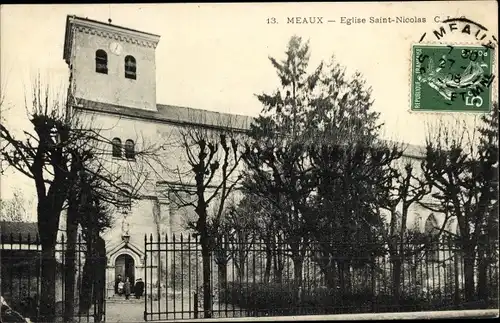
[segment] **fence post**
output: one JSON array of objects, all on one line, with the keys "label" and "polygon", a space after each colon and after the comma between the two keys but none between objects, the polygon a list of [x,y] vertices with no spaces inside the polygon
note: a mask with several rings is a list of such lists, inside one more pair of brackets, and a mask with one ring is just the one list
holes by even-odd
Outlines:
[{"label": "fence post", "polygon": [[145,252],[144,259],[144,311],[143,315],[144,321],[147,321],[147,310],[148,298],[147,287],[148,283],[147,272],[147,263],[148,265],[147,259],[147,255],[148,251],[147,246],[148,246],[147,241],[147,236],[145,233],[144,238],[144,248]]},{"label": "fence post", "polygon": [[460,302],[460,285],[459,287],[460,282],[459,277],[460,273],[459,268],[458,250],[455,250],[454,261],[454,283],[455,287],[454,292],[454,297],[455,305],[458,306]]},{"label": "fence post", "polygon": [[195,291],[194,294],[194,303],[193,301],[194,305],[193,304],[194,308],[193,311],[194,313],[194,318],[197,319],[198,317],[198,295]]}]

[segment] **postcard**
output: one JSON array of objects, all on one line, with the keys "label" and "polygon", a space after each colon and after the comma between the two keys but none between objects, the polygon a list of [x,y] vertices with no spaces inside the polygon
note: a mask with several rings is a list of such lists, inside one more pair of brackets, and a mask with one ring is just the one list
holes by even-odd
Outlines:
[{"label": "postcard", "polygon": [[329,320],[417,318],[497,317],[498,309],[498,4],[494,1],[377,2],[269,3],[76,4],[8,5],[0,6],[0,172],[0,242],[2,322],[164,322],[174,320]]}]

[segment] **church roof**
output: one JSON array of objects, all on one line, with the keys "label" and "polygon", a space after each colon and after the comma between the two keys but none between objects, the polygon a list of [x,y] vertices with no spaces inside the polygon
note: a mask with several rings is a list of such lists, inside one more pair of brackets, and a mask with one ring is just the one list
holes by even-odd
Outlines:
[{"label": "church roof", "polygon": [[71,18],[89,22],[106,26],[110,26],[115,28],[124,30],[143,34],[157,37],[161,37],[159,35],[130,28],[117,25],[114,25],[110,23],[106,23],[96,20],[80,17],[73,15],[68,15],[67,18],[67,22]]},{"label": "church roof", "polygon": [[[133,108],[82,99],[77,99],[77,108],[84,110],[104,113],[164,123],[168,123],[187,126],[199,126],[216,129],[228,128],[235,131],[244,132],[248,130],[253,120],[252,116],[216,112],[205,110],[179,106],[161,104],[157,104],[157,111]],[[397,144],[404,149],[404,156],[412,158],[421,159],[425,156],[425,147],[411,144],[398,143],[393,141],[387,140],[386,142],[390,144]]]},{"label": "church roof", "polygon": [[404,151],[403,155],[407,157],[416,158],[416,159],[420,159],[424,158],[425,154],[425,146],[411,144],[407,144],[390,140],[388,140],[384,141],[390,145],[395,144],[399,146],[401,146]]},{"label": "church roof", "polygon": [[224,113],[178,106],[159,104],[157,106],[157,111],[146,110],[121,106],[82,99],[78,99],[77,109],[99,112],[158,122],[176,124],[187,126],[201,126],[209,128],[228,128],[238,131],[243,131],[248,130],[253,117],[241,115]]}]

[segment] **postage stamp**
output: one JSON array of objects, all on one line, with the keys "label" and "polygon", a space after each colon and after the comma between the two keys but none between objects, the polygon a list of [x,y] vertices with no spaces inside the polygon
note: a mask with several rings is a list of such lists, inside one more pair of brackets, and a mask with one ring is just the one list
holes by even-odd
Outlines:
[{"label": "postage stamp", "polygon": [[487,112],[491,110],[492,104],[492,92],[491,85],[494,79],[493,68],[493,49],[483,46],[452,45],[436,44],[430,45],[416,44],[412,46],[411,65],[411,111],[432,111],[443,112],[447,111],[460,112]]}]

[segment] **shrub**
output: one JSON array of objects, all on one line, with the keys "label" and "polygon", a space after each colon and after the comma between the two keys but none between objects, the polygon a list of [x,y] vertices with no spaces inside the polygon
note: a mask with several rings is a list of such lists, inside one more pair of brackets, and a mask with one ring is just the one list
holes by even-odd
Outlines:
[{"label": "shrub", "polygon": [[228,282],[226,290],[220,292],[220,301],[243,308],[266,312],[272,309],[272,312],[276,314],[286,314],[282,312],[287,309],[293,308],[299,305],[291,285],[287,285],[268,283],[248,283]]},{"label": "shrub", "polygon": [[220,301],[245,309],[275,315],[293,315],[302,313],[315,314],[344,313],[378,312],[397,311],[412,311],[453,308],[453,300],[452,295],[426,295],[404,290],[401,295],[398,303],[390,293],[374,293],[368,288],[358,290],[354,292],[347,292],[341,293],[340,289],[329,289],[325,287],[320,287],[303,290],[298,293],[294,290],[293,285],[277,284],[228,282],[227,288],[220,292]]}]

